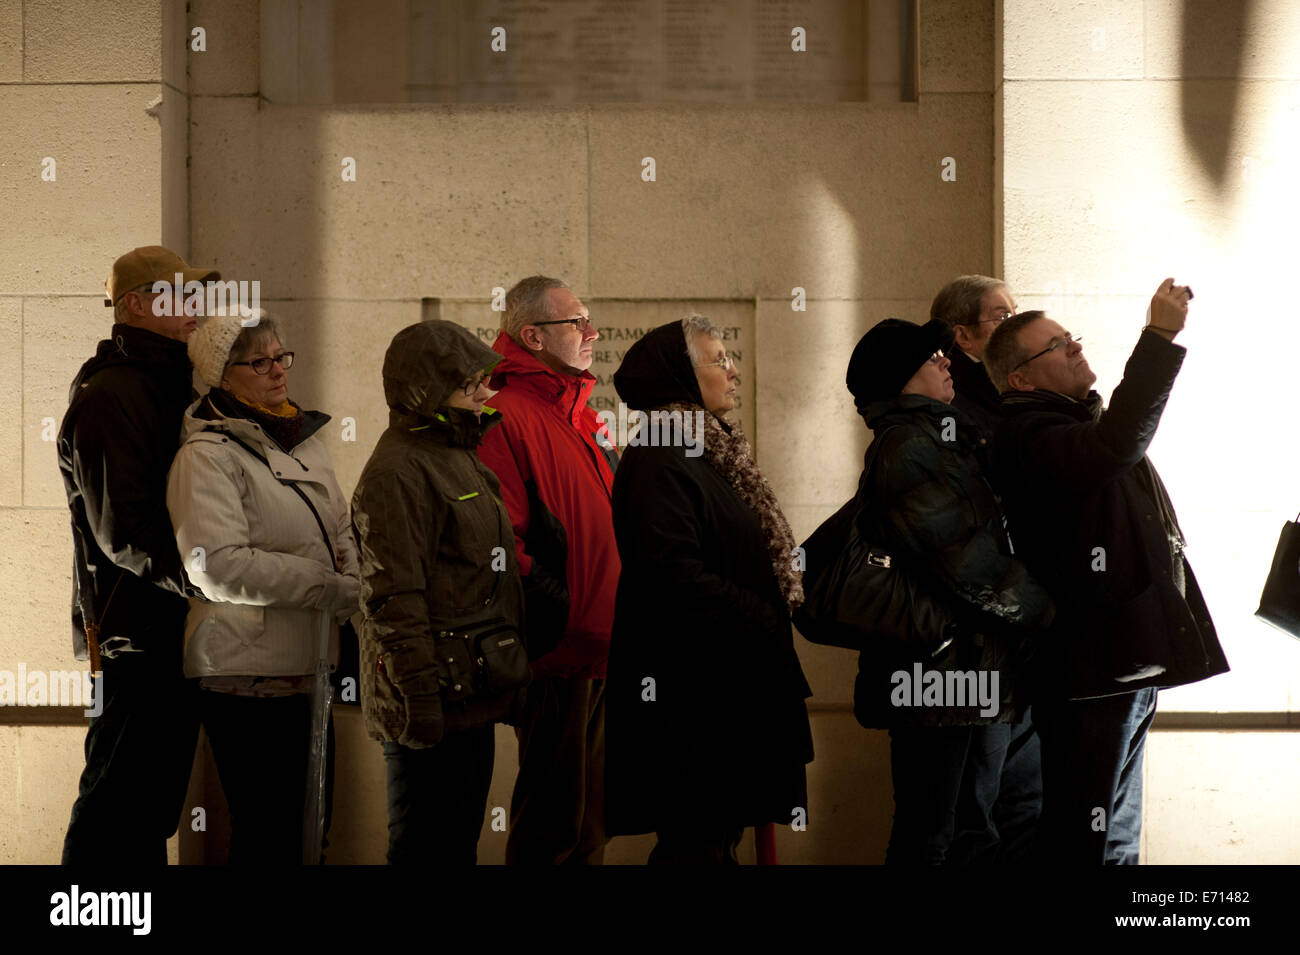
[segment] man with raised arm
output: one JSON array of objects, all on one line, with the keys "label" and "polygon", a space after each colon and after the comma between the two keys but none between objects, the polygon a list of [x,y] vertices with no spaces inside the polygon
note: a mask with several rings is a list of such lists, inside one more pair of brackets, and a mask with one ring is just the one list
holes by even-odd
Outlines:
[{"label": "man with raised arm", "polygon": [[1166,279],[1153,295],[1148,319],[1107,408],[1092,387],[1096,378],[1083,355],[1080,341],[1041,311],[1024,312],[1001,322],[985,347],[984,360],[1002,395],[1004,418],[994,434],[990,455],[995,486],[1000,491],[1018,555],[1056,600],[1058,610],[1052,634],[1043,644],[1034,715],[1041,741],[1044,792],[1039,844],[1047,861],[1072,864],[1137,863],[1141,822],[1142,764],[1145,740],[1155,713],[1157,689],[1195,682],[1228,670],[1212,620],[1184,552],[1185,541],[1168,494],[1146,454],[1187,351],[1173,341],[1186,322],[1192,290]]}]

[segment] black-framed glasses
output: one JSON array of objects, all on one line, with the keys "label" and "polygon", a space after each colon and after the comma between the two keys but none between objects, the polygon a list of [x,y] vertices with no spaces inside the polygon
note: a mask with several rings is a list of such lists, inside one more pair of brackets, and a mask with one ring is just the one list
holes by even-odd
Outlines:
[{"label": "black-framed glasses", "polygon": [[491,377],[491,373],[487,372],[475,378],[467,379],[461,386],[461,391],[465,397],[471,397],[478,391],[480,387],[489,382]]},{"label": "black-framed glasses", "polygon": [[725,371],[731,370],[735,365],[734,360],[730,354],[725,353],[722,358],[712,361],[699,363],[695,363],[693,367],[718,367]]},{"label": "black-framed glasses", "polygon": [[257,375],[265,375],[269,373],[273,362],[280,364],[283,369],[287,370],[292,367],[294,359],[294,351],[285,351],[279,355],[272,357],[263,356],[249,361],[231,362],[231,366],[240,365],[248,365]]},{"label": "black-framed glasses", "polygon": [[1073,343],[1082,343],[1082,337],[1075,338],[1070,333],[1066,333],[1064,337],[1056,340],[1045,349],[1034,355],[1026,359],[1010,370],[1015,371],[1027,364],[1038,358],[1055,351],[1064,346],[1068,346]]},{"label": "black-framed glasses", "polygon": [[573,324],[580,332],[584,332],[592,326],[590,316],[582,316],[582,317],[559,320],[552,320],[527,323],[536,326],[541,326],[567,324]]}]

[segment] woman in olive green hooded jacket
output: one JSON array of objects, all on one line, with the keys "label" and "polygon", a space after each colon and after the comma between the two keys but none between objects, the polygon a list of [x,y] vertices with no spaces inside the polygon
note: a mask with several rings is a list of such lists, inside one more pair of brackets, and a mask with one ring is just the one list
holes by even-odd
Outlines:
[{"label": "woman in olive green hooded jacket", "polygon": [[497,477],[478,460],[476,449],[485,432],[500,422],[500,414],[486,406],[488,372],[501,357],[451,321],[434,321],[411,326],[396,334],[385,357],[382,377],[391,419],[364,470],[352,500],[362,577],[361,696],[367,731],[383,743],[387,769],[390,863],[473,864],[494,764],[494,723],[511,719],[528,672],[522,641],[522,598],[510,519],[500,499]]}]

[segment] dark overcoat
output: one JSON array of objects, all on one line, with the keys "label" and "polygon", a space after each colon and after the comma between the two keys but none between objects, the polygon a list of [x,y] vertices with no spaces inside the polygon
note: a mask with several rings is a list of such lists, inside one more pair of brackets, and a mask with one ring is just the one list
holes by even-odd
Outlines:
[{"label": "dark overcoat", "polygon": [[[811,693],[795,652],[788,609],[774,574],[759,517],[703,455],[690,456],[688,446],[630,446],[623,456],[613,485],[613,523],[622,566],[616,600],[606,694],[606,825],[609,836],[677,828],[713,832],[768,823],[789,824],[807,809],[805,765],[814,755],[805,700]],[[635,409],[700,399],[679,322],[654,331],[630,350],[616,380],[621,398]]]},{"label": "dark overcoat", "polygon": [[985,365],[969,357],[956,343],[946,353],[950,360],[949,372],[952,377],[955,394],[952,404],[972,419],[985,439],[991,437],[1001,417],[1000,395],[990,378]]},{"label": "dark overcoat", "polygon": [[1056,599],[1059,609],[1043,676],[1048,693],[1073,699],[1110,695],[1150,687],[1172,687],[1205,679],[1229,669],[1209,612],[1181,545],[1182,536],[1164,486],[1146,456],[1186,350],[1151,332],[1143,332],[1106,409],[1094,391],[1085,401],[1042,390],[1006,394],[1003,401],[1005,416],[991,443],[990,462],[1019,554]]}]

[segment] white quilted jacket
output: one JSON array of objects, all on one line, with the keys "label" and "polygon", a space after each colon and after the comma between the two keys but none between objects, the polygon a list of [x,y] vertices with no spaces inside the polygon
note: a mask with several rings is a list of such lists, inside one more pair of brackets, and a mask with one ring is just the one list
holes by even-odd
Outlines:
[{"label": "white quilted jacket", "polygon": [[[286,455],[253,421],[236,417],[210,421],[194,417],[198,401],[185,412],[182,444],[168,474],[167,502],[182,559],[189,578],[211,602],[191,599],[185,630],[184,670],[187,677],[239,675],[289,676],[314,672],[323,614],[330,614],[330,664],[337,663],[338,623],[358,610],[359,570],[346,499],[337,484],[324,442],[314,433]],[[320,527],[307,504],[279,478],[294,482],[315,505],[344,571],[336,573]],[[232,434],[267,459],[269,467],[230,438]]]}]

